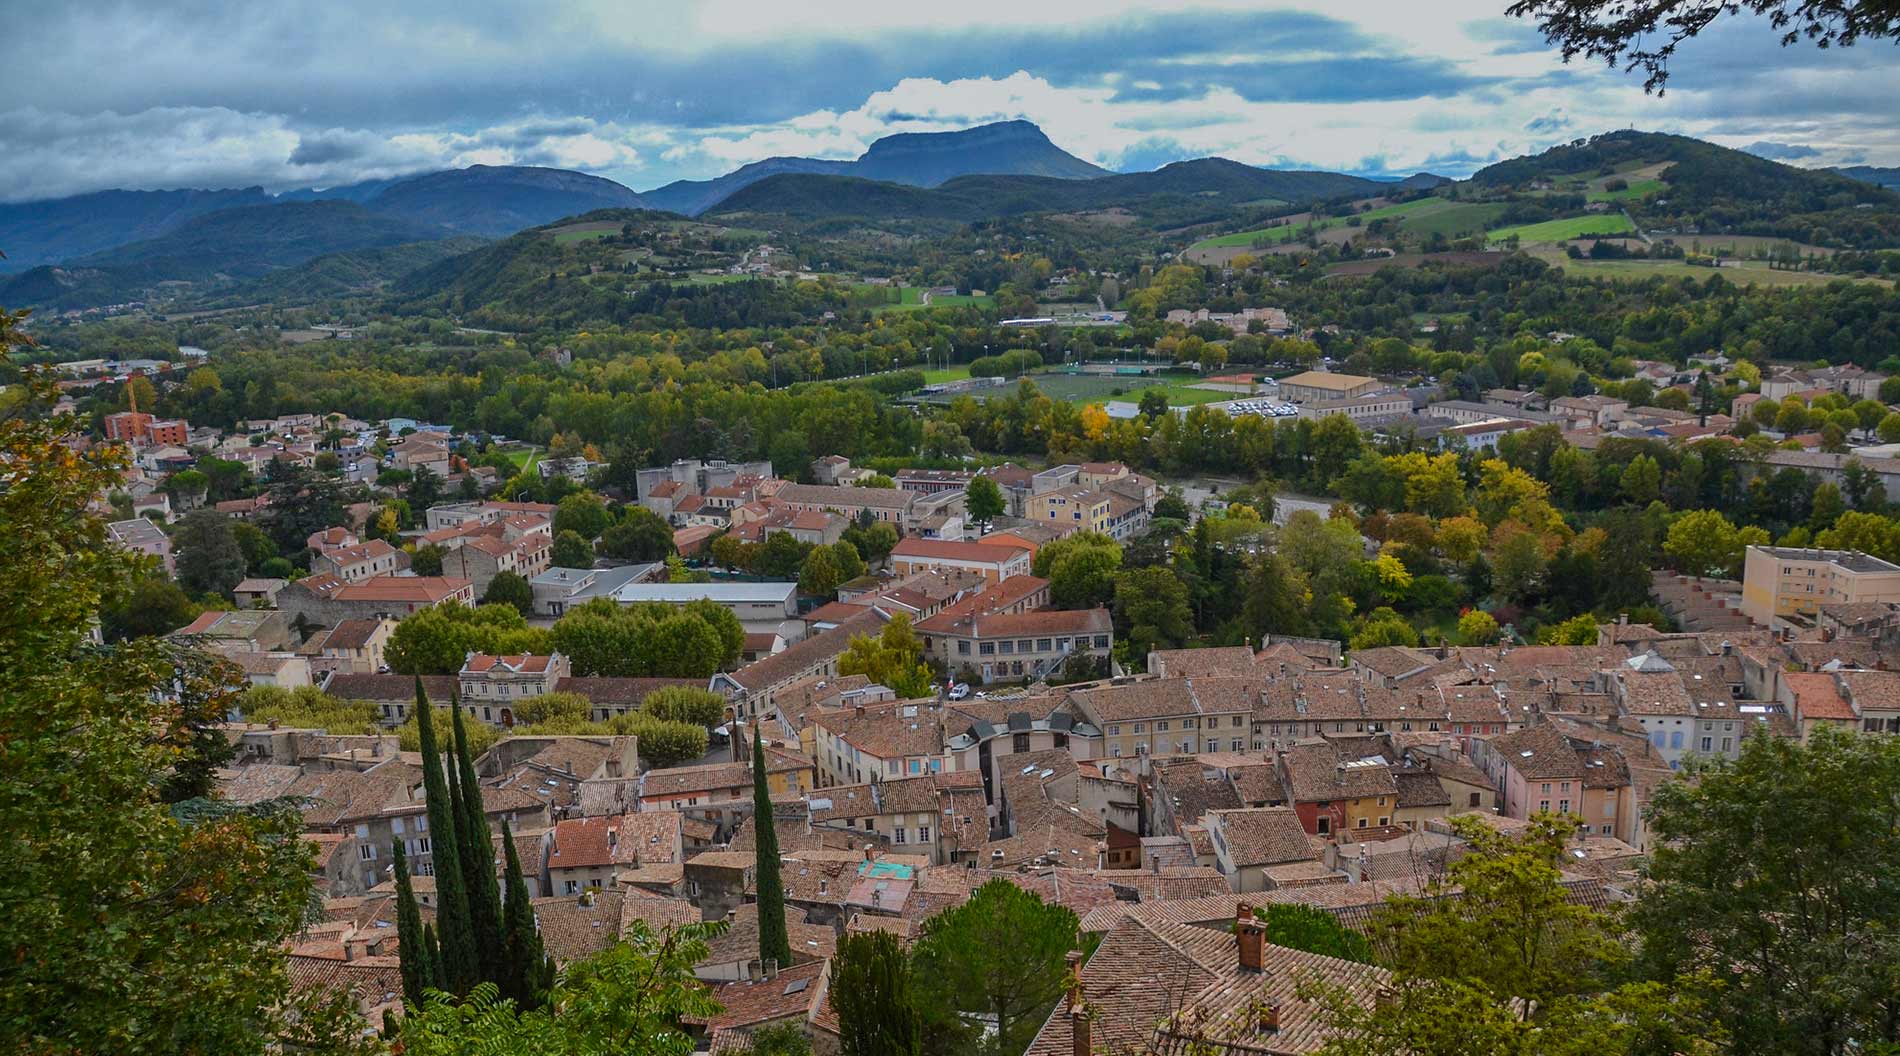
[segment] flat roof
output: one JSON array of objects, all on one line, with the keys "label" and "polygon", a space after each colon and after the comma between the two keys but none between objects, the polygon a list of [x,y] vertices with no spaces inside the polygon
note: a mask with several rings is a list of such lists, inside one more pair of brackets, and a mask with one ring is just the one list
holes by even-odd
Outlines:
[{"label": "flat roof", "polygon": [[628,583],[613,591],[611,596],[621,603],[654,602],[681,604],[700,599],[709,599],[722,604],[753,602],[785,603],[791,600],[797,588],[796,582],[743,582],[736,583]]},{"label": "flat roof", "polygon": [[1377,378],[1322,371],[1309,371],[1279,380],[1279,384],[1283,386],[1290,385],[1343,390],[1365,384],[1377,384]]},{"label": "flat roof", "polygon": [[1749,548],[1759,550],[1778,560],[1817,561],[1830,563],[1852,572],[1900,572],[1900,566],[1865,553],[1856,551],[1760,546],[1753,546]]}]

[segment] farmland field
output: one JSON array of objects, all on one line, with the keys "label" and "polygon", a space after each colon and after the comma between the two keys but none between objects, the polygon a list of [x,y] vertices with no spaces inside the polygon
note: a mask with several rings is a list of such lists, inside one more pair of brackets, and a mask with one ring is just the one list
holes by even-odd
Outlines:
[{"label": "farmland field", "polygon": [[1499,241],[1515,236],[1523,243],[1542,242],[1553,242],[1576,238],[1591,234],[1615,234],[1633,230],[1634,226],[1627,216],[1619,213],[1607,213],[1560,219],[1491,230],[1486,237],[1493,241]]},{"label": "farmland field", "polygon": [[1506,203],[1456,203],[1437,210],[1416,212],[1406,217],[1401,225],[1405,231],[1425,237],[1437,234],[1453,237],[1485,231],[1507,208]]},{"label": "farmland field", "polygon": [[1640,199],[1652,193],[1664,190],[1667,186],[1663,181],[1655,179],[1629,180],[1626,188],[1620,191],[1594,190],[1588,193],[1587,200],[1594,202],[1611,202]]},{"label": "farmland field", "polygon": [[1530,254],[1565,269],[1568,273],[1583,277],[1621,279],[1641,279],[1655,277],[1674,279],[1686,278],[1702,281],[1716,275],[1737,285],[1800,286],[1822,285],[1844,277],[1821,273],[1770,269],[1763,263],[1748,261],[1717,268],[1691,265],[1675,260],[1571,260],[1554,245],[1530,250]]},{"label": "farmland field", "polygon": [[[1280,243],[1304,236],[1308,226],[1304,219],[1309,214],[1297,214],[1287,224],[1214,237],[1195,243],[1190,249],[1199,250],[1251,246],[1256,242]],[[1443,199],[1429,197],[1407,202],[1383,206],[1354,214],[1362,223],[1389,217],[1400,217],[1444,211],[1453,207]],[[1312,225],[1322,230],[1343,226],[1349,217],[1328,217],[1319,220]]]},{"label": "farmland field", "polygon": [[612,221],[592,221],[565,225],[548,232],[557,243],[571,243],[608,237],[620,233],[622,224]]}]

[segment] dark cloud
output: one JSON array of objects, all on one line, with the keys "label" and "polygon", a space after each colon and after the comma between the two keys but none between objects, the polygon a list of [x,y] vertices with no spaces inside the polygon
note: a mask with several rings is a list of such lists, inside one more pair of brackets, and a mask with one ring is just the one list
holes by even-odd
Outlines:
[{"label": "dark cloud", "polygon": [[1525,131],[1534,135],[1545,136],[1568,131],[1574,127],[1574,122],[1560,109],[1533,119],[1523,126]]},{"label": "dark cloud", "polygon": [[1115,97],[1118,101],[1171,101],[1201,97],[1214,88],[1228,88],[1249,102],[1311,102],[1334,103],[1451,96],[1506,80],[1463,73],[1451,63],[1397,56],[1373,58],[1345,57],[1245,63],[1137,63],[1126,67]]},{"label": "dark cloud", "polygon": [[1748,152],[1764,158],[1783,161],[1795,160],[1820,156],[1822,151],[1810,146],[1763,141],[1758,141],[1741,148]]}]

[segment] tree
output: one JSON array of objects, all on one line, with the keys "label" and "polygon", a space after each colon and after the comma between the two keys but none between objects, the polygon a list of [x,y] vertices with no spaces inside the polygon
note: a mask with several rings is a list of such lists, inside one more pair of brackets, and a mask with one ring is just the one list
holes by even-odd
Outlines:
[{"label": "tree", "polygon": [[602,497],[591,491],[577,491],[562,498],[557,505],[553,520],[553,529],[557,534],[572,531],[586,541],[598,538],[612,522],[612,518]]},{"label": "tree", "polygon": [[394,840],[392,849],[394,880],[397,896],[397,934],[399,938],[399,959],[405,1005],[410,1008],[421,1008],[426,990],[442,988],[438,953],[431,944],[424,941],[424,932],[418,904],[414,894],[407,865],[403,841],[399,838]]},{"label": "tree", "polygon": [[1633,505],[1645,505],[1656,500],[1660,494],[1661,484],[1660,468],[1654,458],[1647,455],[1637,455],[1623,470],[1619,483],[1625,501]]},{"label": "tree", "polygon": [[792,964],[785,914],[784,892],[780,869],[780,858],[763,745],[761,724],[754,724],[752,760],[753,801],[755,828],[755,871],[758,911],[758,924],[761,959],[788,967]]},{"label": "tree", "polygon": [[464,995],[483,978],[475,935],[470,926],[469,903],[460,861],[458,812],[443,770],[442,755],[435,736],[432,709],[417,675],[415,709],[419,732],[425,795],[437,889],[436,923],[441,955],[440,979],[445,990]]},{"label": "tree", "polygon": [[1876,428],[1877,434],[1881,442],[1889,444],[1900,443],[1900,412],[1891,412],[1881,419]]},{"label": "tree", "polygon": [[447,550],[435,544],[425,544],[417,547],[411,556],[410,570],[417,576],[441,576],[443,569],[443,563]]},{"label": "tree", "polygon": [[550,646],[569,656],[576,674],[621,677],[673,677],[706,678],[736,660],[743,647],[744,630],[729,610],[708,601],[697,601],[678,608],[657,604],[622,606],[606,598],[598,598],[568,611],[556,622],[550,635]]},{"label": "tree", "polygon": [[483,979],[499,983],[508,978],[509,970],[503,961],[504,941],[500,896],[494,864],[493,842],[481,794],[482,788],[474,768],[462,708],[452,696],[453,754],[450,764],[460,780],[451,782],[457,818],[461,825],[457,840],[470,914],[470,930],[474,936]]},{"label": "tree", "polygon": [[[1191,512],[1179,489],[1171,488],[1157,498],[1152,515],[1155,520],[1177,520],[1185,523],[1191,519]],[[1161,390],[1148,390],[1155,393]]]},{"label": "tree", "polygon": [[972,521],[985,526],[1007,511],[1007,504],[1000,487],[993,479],[985,476],[975,476],[966,487],[966,511]]},{"label": "tree", "polygon": [[927,921],[913,951],[914,975],[928,991],[927,1001],[955,1011],[987,1014],[994,1018],[998,1052],[1015,1054],[1025,1049],[1065,987],[1067,953],[1078,945],[1078,920],[1065,906],[1045,904],[1039,896],[999,877],[979,887],[965,904],[945,911]]},{"label": "tree", "polygon": [[772,533],[756,551],[751,569],[755,574],[774,580],[789,580],[796,579],[811,548],[794,537],[787,531]]},{"label": "tree", "polygon": [[800,593],[820,597],[829,597],[835,594],[844,579],[830,547],[814,546],[807,555],[798,575],[798,585]]},{"label": "tree", "polygon": [[494,575],[481,599],[483,605],[508,605],[513,607],[525,617],[533,612],[533,589],[527,580],[518,573],[502,570]]},{"label": "tree", "polygon": [[1876,0],[1632,0],[1620,3],[1609,0],[1517,0],[1506,9],[1512,17],[1534,19],[1549,44],[1560,47],[1565,61],[1581,56],[1645,73],[1645,91],[1663,92],[1669,75],[1668,62],[1681,42],[1693,38],[1723,16],[1746,12],[1763,18],[1784,47],[1804,39],[1819,48],[1848,47],[1864,37],[1875,40],[1900,37],[1900,18],[1892,4]]},{"label": "tree", "polygon": [[[9,1049],[33,1053],[266,1053],[291,1032],[290,986],[282,948],[303,929],[313,893],[299,810],[281,801],[245,806],[202,798],[166,803],[164,791],[182,754],[191,752],[203,711],[229,711],[240,683],[227,665],[186,666],[174,644],[143,637],[104,647],[90,642],[93,619],[103,606],[124,604],[142,562],[109,542],[103,522],[86,508],[119,480],[123,454],[116,448],[67,446],[85,431],[68,413],[19,413],[22,408],[51,408],[57,395],[46,376],[30,369],[0,403],[0,524],[0,666],[9,681],[0,703],[0,820],[5,868],[0,870],[0,1016]],[[18,345],[18,313],[0,312],[0,353]],[[173,695],[188,678],[188,698]]]},{"label": "tree", "polygon": [[899,698],[908,699],[928,695],[932,679],[930,669],[920,661],[922,649],[907,615],[900,612],[893,615],[877,636],[854,635],[838,661],[839,675],[864,674],[874,682],[890,688]]},{"label": "tree", "polygon": [[1741,564],[1742,550],[1736,527],[1721,513],[1711,510],[1696,510],[1683,513],[1670,524],[1664,543],[1664,551],[1677,562],[1680,570],[1691,575],[1729,575]]},{"label": "tree", "polygon": [[1122,635],[1130,656],[1144,658],[1153,650],[1179,647],[1193,634],[1194,626],[1187,587],[1173,571],[1165,568],[1151,567],[1123,571],[1115,579],[1113,609],[1118,625],[1126,628]]},{"label": "tree", "polygon": [[1047,544],[1038,550],[1033,566],[1036,575],[1049,579],[1052,604],[1060,608],[1092,608],[1104,605],[1113,597],[1115,577],[1122,568],[1124,555],[1122,546],[1108,536],[1094,532],[1081,532]]},{"label": "tree", "polygon": [[577,532],[572,530],[566,530],[557,534],[552,545],[551,562],[554,567],[587,569],[593,567],[594,551],[592,544]]},{"label": "tree", "polygon": [[1651,979],[1704,970],[1721,981],[1711,994],[1716,1017],[1731,1028],[1734,1053],[1814,1056],[1890,1049],[1900,1041],[1900,998],[1893,969],[1900,961],[1900,908],[1887,893],[1900,865],[1900,843],[1868,834],[1891,832],[1894,803],[1900,802],[1900,739],[1855,735],[1822,723],[1807,742],[1749,734],[1735,761],[1690,761],[1691,780],[1665,782],[1656,792],[1650,823],[1653,850],[1645,895],[1631,907],[1630,921],[1640,939],[1643,967]]},{"label": "tree", "polygon": [[641,759],[656,769],[676,766],[705,755],[709,740],[707,728],[699,725],[658,719],[643,713],[635,712],[615,717],[607,724],[613,733],[638,737]]},{"label": "tree", "polygon": [[688,723],[704,727],[716,726],[723,721],[726,707],[724,696],[705,689],[691,686],[666,686],[648,693],[641,701],[641,710],[647,714],[665,720]]},{"label": "tree", "polygon": [[724,930],[721,922],[680,925],[657,935],[643,922],[633,920],[621,935],[621,941],[590,957],[566,966],[543,1008],[527,1010],[503,996],[496,985],[484,982],[460,1002],[448,994],[433,994],[421,1008],[410,1009],[401,1024],[401,1045],[406,1056],[468,1056],[473,1053],[593,1054],[622,1053],[643,1056],[691,1056],[694,1040],[683,1023],[707,1020],[721,1011],[709,988],[695,978],[692,967],[708,955],[707,939]]},{"label": "tree", "polygon": [[1630,959],[1610,915],[1573,900],[1561,882],[1566,845],[1576,826],[1571,818],[1540,814],[1521,835],[1504,835],[1469,817],[1452,820],[1455,830],[1470,842],[1470,849],[1419,895],[1393,897],[1382,908],[1371,932],[1386,937],[1392,977],[1377,1002],[1367,1002],[1337,987],[1310,983],[1303,992],[1318,1002],[1330,1037],[1319,1051],[1326,1056],[1385,1056],[1396,1051],[1423,1056],[1583,1056],[1590,1053],[1678,1053],[1711,1056],[1720,1032],[1703,1007],[1704,976],[1615,984],[1615,973]]},{"label": "tree", "polygon": [[871,521],[858,523],[844,532],[843,539],[853,544],[865,562],[882,561],[896,545],[899,538],[895,527],[884,521]]},{"label": "tree", "polygon": [[923,1027],[913,992],[915,986],[911,962],[893,934],[875,930],[862,933],[848,933],[838,942],[831,968],[831,1001],[838,1018],[841,1056],[919,1056],[922,1050]]},{"label": "tree", "polygon": [[1457,627],[1460,641],[1468,645],[1480,646],[1493,644],[1498,640],[1500,629],[1497,620],[1488,613],[1478,609],[1472,609],[1459,618]]},{"label": "tree", "polygon": [[1335,958],[1369,964],[1374,961],[1372,948],[1365,936],[1341,924],[1338,917],[1324,910],[1296,903],[1276,903],[1254,909],[1255,916],[1266,923],[1272,944]]},{"label": "tree", "polygon": [[190,599],[178,584],[161,575],[145,575],[134,580],[129,587],[117,591],[107,601],[100,614],[102,635],[110,642],[169,634],[189,624],[199,615],[201,608]]},{"label": "tree", "polygon": [[1537,534],[1514,523],[1500,527],[1500,540],[1496,543],[1491,557],[1494,588],[1499,595],[1512,602],[1523,602],[1538,594],[1543,589],[1547,560],[1543,543]]},{"label": "tree", "polygon": [[243,521],[238,521],[231,524],[233,536],[244,556],[247,572],[252,575],[260,574],[264,563],[277,555],[276,547],[267,534],[256,525]]},{"label": "tree", "polygon": [[517,1007],[532,1009],[545,1003],[554,978],[553,961],[546,952],[536,924],[531,898],[515,844],[510,823],[504,818],[502,837],[506,872],[502,927],[503,978],[498,984],[503,996],[516,1002]]},{"label": "tree", "polygon": [[451,674],[460,670],[469,652],[502,655],[551,652],[558,639],[545,629],[528,627],[521,611],[511,604],[487,604],[474,608],[456,604],[441,604],[402,619],[391,635],[385,658],[393,671],[406,674]]},{"label": "tree", "polygon": [[1348,642],[1349,650],[1359,650],[1390,646],[1415,646],[1419,644],[1419,637],[1416,629],[1394,610],[1388,607],[1381,607],[1373,610],[1364,617]]},{"label": "tree", "polygon": [[638,506],[627,508],[622,520],[605,529],[600,537],[599,550],[603,555],[624,560],[643,561],[658,561],[675,552],[671,527],[653,511]]},{"label": "tree", "polygon": [[1598,638],[1598,625],[1595,615],[1584,613],[1560,623],[1544,627],[1539,633],[1537,639],[1539,645],[1560,645],[1571,646],[1596,645]]},{"label": "tree", "polygon": [[865,575],[868,569],[865,561],[853,544],[841,539],[829,547],[834,561],[837,565],[844,584]]},{"label": "tree", "polygon": [[1138,411],[1143,417],[1152,421],[1165,415],[1169,409],[1167,390],[1160,385],[1144,389],[1138,402]]}]

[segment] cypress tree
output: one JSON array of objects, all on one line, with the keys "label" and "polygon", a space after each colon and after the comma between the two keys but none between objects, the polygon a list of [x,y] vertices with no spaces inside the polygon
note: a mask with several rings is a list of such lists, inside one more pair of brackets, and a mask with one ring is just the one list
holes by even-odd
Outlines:
[{"label": "cypress tree", "polygon": [[421,1008],[424,990],[437,984],[425,941],[419,910],[412,888],[402,841],[398,839],[393,842],[394,876],[397,894],[397,920],[400,968],[405,1004],[409,1009]]},{"label": "cypress tree", "polygon": [[471,925],[485,979],[499,983],[506,977],[503,948],[503,927],[499,888],[494,867],[492,837],[484,811],[480,784],[471,760],[462,709],[456,696],[453,711],[454,762],[459,774],[459,791],[462,827],[458,832],[461,843],[465,888],[470,908]]},{"label": "cypress tree", "polygon": [[499,982],[504,997],[514,998],[518,1007],[525,1009],[538,1007],[544,1003],[551,980],[542,980],[542,966],[549,961],[537,928],[531,898],[513,841],[510,823],[504,820],[502,833],[506,863],[506,897],[503,907],[504,931],[504,971]]},{"label": "cypress tree", "polygon": [[417,675],[417,709],[426,798],[437,890],[437,920],[443,988],[461,996],[481,980],[480,965],[472,931],[457,836],[458,818],[448,781],[444,778],[441,754],[433,727],[432,710]]},{"label": "cypress tree", "polygon": [[755,723],[752,767],[754,789],[755,861],[761,960],[773,960],[781,967],[791,967],[791,954],[786,923],[780,857],[767,777],[760,724]]},{"label": "cypress tree", "polygon": [[433,923],[423,925],[421,944],[422,961],[425,971],[421,973],[426,980],[425,989],[447,990],[444,978],[440,942]]}]

